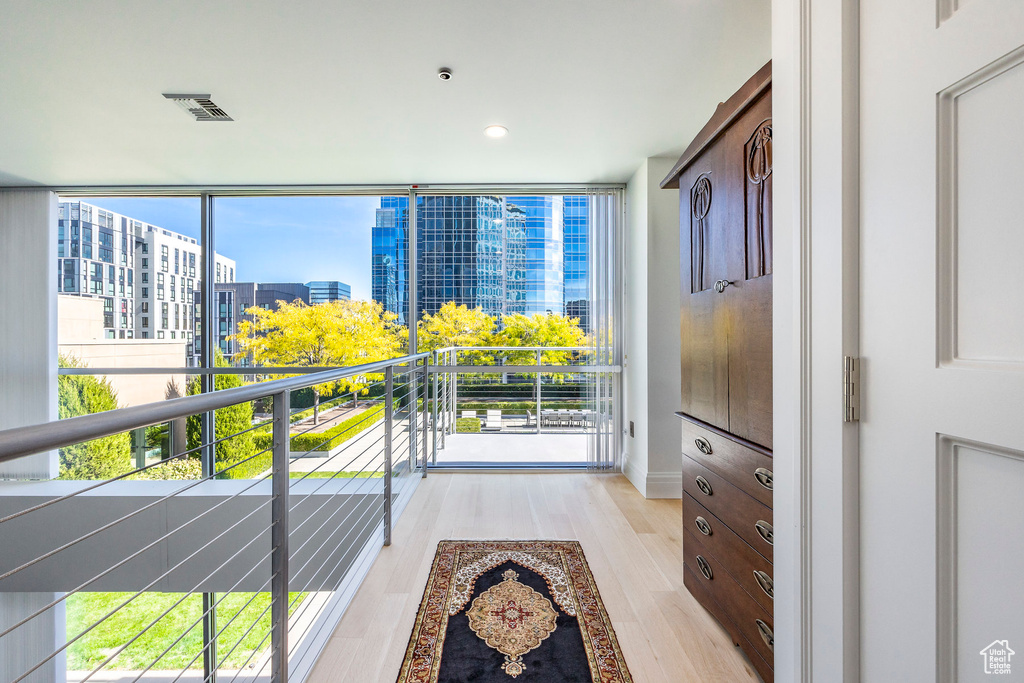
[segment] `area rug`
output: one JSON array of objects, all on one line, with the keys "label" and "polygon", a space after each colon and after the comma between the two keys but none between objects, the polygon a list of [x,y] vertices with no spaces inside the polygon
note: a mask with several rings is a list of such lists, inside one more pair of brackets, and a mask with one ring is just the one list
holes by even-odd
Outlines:
[{"label": "area rug", "polygon": [[608,616],[578,541],[442,541],[438,547],[397,683],[632,683]]}]

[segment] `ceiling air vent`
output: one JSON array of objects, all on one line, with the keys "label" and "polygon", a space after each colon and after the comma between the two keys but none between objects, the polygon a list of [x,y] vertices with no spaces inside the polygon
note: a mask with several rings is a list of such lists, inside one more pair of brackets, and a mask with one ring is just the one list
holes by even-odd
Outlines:
[{"label": "ceiling air vent", "polygon": [[187,94],[165,94],[164,97],[173,101],[184,110],[198,121],[229,121],[233,120],[227,113],[213,102],[208,94],[195,95]]}]

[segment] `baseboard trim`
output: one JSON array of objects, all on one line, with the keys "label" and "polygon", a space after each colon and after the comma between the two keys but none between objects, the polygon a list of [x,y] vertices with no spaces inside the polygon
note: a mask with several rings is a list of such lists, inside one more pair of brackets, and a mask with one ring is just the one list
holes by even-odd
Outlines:
[{"label": "baseboard trim", "polygon": [[637,457],[636,458],[627,452],[623,453],[622,468],[622,472],[642,495],[648,498],[648,473],[646,469]]},{"label": "baseboard trim", "polygon": [[646,498],[675,499],[680,499],[682,496],[682,472],[648,472],[646,476]]}]

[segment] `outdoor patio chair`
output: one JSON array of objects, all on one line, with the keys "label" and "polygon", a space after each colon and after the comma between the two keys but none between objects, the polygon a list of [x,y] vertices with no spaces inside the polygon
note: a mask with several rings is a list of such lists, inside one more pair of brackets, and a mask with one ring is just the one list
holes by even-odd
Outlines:
[{"label": "outdoor patio chair", "polygon": [[461,410],[461,417],[464,419],[475,419],[477,416],[477,411],[473,410]]},{"label": "outdoor patio chair", "polygon": [[531,411],[527,410],[526,413],[526,421],[524,426],[527,427],[536,426],[536,422],[533,415]]},{"label": "outdoor patio chair", "polygon": [[486,419],[482,427],[482,431],[500,431],[502,423],[502,415],[501,410],[487,410]]}]

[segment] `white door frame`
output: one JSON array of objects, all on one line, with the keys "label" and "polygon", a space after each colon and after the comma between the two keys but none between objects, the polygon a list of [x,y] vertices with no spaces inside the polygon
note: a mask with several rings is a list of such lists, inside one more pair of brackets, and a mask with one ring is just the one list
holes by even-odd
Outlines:
[{"label": "white door frame", "polygon": [[857,426],[843,423],[843,356],[858,356],[859,284],[859,77],[859,1],[852,0],[773,0],[774,247],[774,413],[775,529],[775,673],[780,682],[853,682],[859,680],[859,454]]}]

